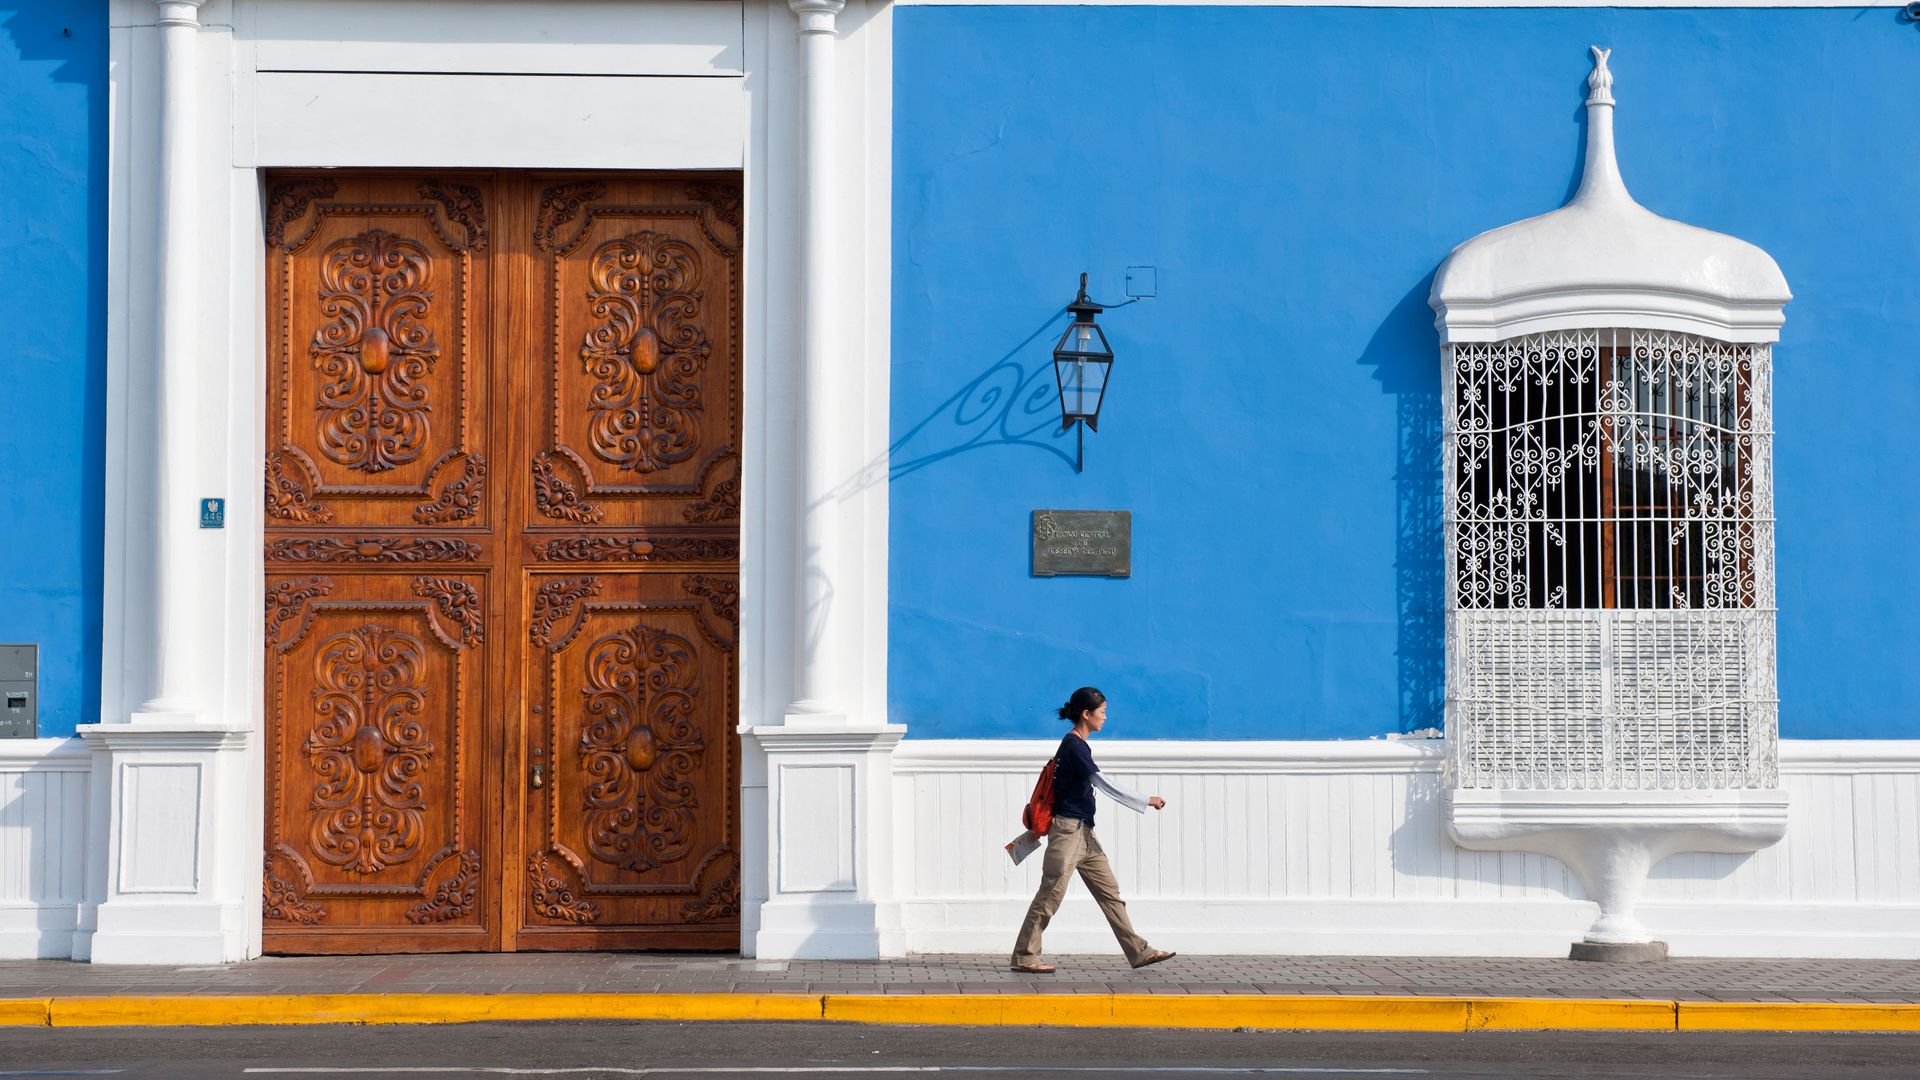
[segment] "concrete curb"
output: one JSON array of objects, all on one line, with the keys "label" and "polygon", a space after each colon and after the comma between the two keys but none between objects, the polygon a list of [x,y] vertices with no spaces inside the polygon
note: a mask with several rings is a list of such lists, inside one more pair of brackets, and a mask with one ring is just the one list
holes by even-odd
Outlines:
[{"label": "concrete curb", "polygon": [[1125,1027],[1452,1032],[1491,1030],[1780,1031],[1920,1032],[1920,1004],[1728,1003],[1616,999],[1602,1000],[1354,996],[1162,995],[766,995],[712,994],[422,994],[119,996],[0,999],[0,1025],[54,1027],[303,1024],[413,1024],[588,1019],[707,1021],[771,1020],[936,1025]]}]

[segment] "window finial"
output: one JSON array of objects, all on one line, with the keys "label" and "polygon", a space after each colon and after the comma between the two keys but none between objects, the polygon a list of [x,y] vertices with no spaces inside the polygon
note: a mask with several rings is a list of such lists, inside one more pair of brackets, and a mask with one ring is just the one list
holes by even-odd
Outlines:
[{"label": "window finial", "polygon": [[1612,49],[1603,49],[1597,45],[1591,45],[1590,49],[1594,58],[1595,67],[1588,80],[1590,93],[1586,103],[1590,105],[1600,104],[1613,105],[1614,101],[1611,91],[1614,79],[1607,65]]}]

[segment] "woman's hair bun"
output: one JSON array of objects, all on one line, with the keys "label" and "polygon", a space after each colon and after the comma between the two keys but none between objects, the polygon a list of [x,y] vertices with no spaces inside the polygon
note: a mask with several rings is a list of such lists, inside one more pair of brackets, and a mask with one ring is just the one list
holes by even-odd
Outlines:
[{"label": "woman's hair bun", "polygon": [[1057,710],[1057,714],[1060,719],[1077,723],[1082,714],[1100,708],[1107,700],[1105,695],[1098,689],[1091,687],[1081,687],[1075,691],[1064,705]]}]

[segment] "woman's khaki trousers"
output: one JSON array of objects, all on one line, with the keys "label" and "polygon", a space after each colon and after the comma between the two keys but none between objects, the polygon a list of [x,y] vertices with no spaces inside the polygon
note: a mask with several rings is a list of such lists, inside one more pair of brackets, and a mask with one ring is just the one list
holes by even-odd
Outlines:
[{"label": "woman's khaki trousers", "polygon": [[1043,932],[1058,909],[1076,870],[1099,904],[1129,963],[1136,966],[1153,953],[1153,949],[1132,927],[1109,862],[1091,827],[1083,827],[1081,820],[1055,817],[1048,832],[1042,880],[1021,927],[1011,959],[1016,965],[1036,962],[1041,954]]}]

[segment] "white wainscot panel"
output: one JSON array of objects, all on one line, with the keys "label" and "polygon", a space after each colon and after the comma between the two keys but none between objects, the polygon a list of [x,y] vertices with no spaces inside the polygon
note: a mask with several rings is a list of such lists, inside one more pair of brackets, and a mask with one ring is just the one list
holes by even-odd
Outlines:
[{"label": "white wainscot panel", "polygon": [[[1545,855],[1460,850],[1447,836],[1438,740],[1323,743],[1096,742],[1106,774],[1123,787],[1168,798],[1168,809],[1141,817],[1108,802],[1097,825],[1137,924],[1159,946],[1201,953],[1270,953],[1563,956],[1591,922],[1594,910],[1568,868]],[[1788,839],[1755,855],[1681,855],[1658,864],[1642,904],[1642,919],[1680,955],[1920,957],[1920,742],[1787,743],[1782,743],[1782,779],[1792,801]],[[1040,854],[1015,868],[1001,846],[1019,832],[1018,814],[1053,743],[908,740],[895,753],[896,821],[901,822],[898,879],[911,951],[998,952],[1009,949],[1021,914],[1039,881]],[[1050,952],[1118,952],[1094,904],[1077,885],[1046,936]]]},{"label": "white wainscot panel", "polygon": [[0,959],[70,957],[79,904],[84,896],[87,795],[90,765],[88,753],[78,740],[46,739],[0,742]]},{"label": "white wainscot panel", "polygon": [[832,892],[849,891],[855,888],[853,837],[855,768],[851,765],[822,765],[814,766],[779,766],[779,887],[783,893]]},{"label": "white wainscot panel", "polygon": [[240,5],[235,37],[255,42],[255,65],[259,70],[314,71],[646,75],[739,75],[744,69],[743,4],[721,0],[649,0],[637,3],[609,3],[604,0],[544,0],[531,17],[525,0],[471,0],[451,5],[442,0],[258,0]]}]

